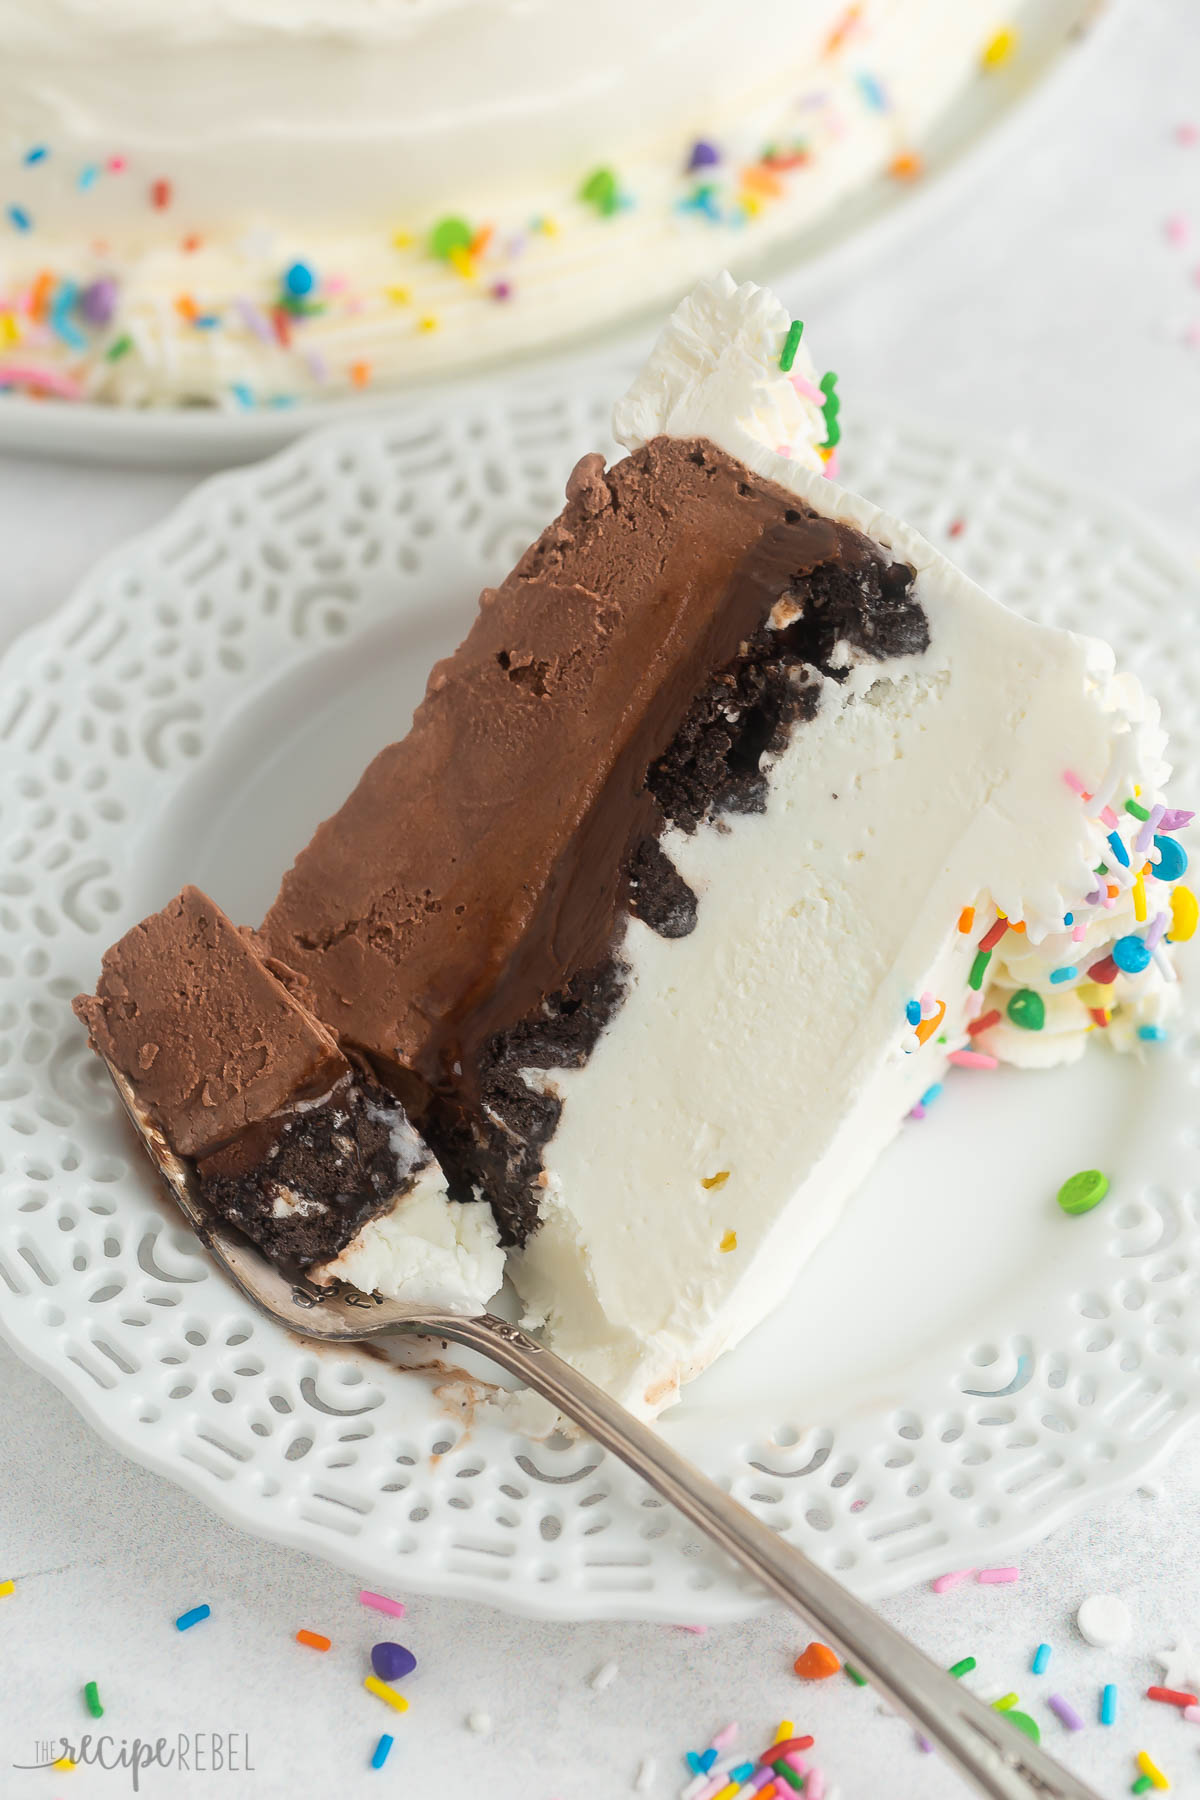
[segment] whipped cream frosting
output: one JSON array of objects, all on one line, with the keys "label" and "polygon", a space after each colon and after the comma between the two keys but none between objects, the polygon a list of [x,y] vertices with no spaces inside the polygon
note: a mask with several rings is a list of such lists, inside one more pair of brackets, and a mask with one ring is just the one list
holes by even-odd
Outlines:
[{"label": "whipped cream frosting", "polygon": [[[722,0],[614,0],[601,13],[581,0],[228,0],[163,7],[149,0],[0,0],[5,70],[0,106],[0,388],[133,405],[264,405],[395,381],[591,330],[599,321],[676,296],[690,280],[817,220],[843,196],[914,149],[1013,13],[994,0],[750,0],[733,10]],[[453,260],[431,252],[431,230],[448,215],[465,224],[467,244]],[[299,260],[314,277],[299,306],[279,308],[284,273]],[[588,199],[580,196],[597,170],[608,178]]]},{"label": "whipped cream frosting", "polygon": [[[996,604],[916,533],[828,480],[805,393],[814,366],[798,358],[800,384],[778,368],[790,318],[772,295],[727,277],[702,286],[679,308],[615,416],[616,435],[630,449],[662,433],[698,434],[829,517],[854,526],[918,572],[912,593],[929,619],[929,649],[879,665],[848,655],[844,680],[824,679],[816,718],[799,726],[771,769],[765,813],[663,838],[663,847],[697,896],[696,929],[672,942],[631,921],[621,952],[630,969],[627,996],[582,1068],[553,1073],[562,1116],[544,1154],[543,1224],[509,1266],[530,1313],[558,1348],[638,1411],[651,1414],[782,1300],[800,1268],[907,1113],[963,1052],[1040,1065],[1077,1056],[1090,1035],[1145,1051],[1174,1002],[1174,969],[1162,940],[1142,971],[1099,984],[1093,972],[1118,940],[1141,934],[1170,907],[1170,884],[1151,872],[1164,853],[1146,833],[1168,774],[1157,709],[1101,642],[1033,624]],[[1000,1020],[974,1035],[967,1028],[994,1011]]]}]

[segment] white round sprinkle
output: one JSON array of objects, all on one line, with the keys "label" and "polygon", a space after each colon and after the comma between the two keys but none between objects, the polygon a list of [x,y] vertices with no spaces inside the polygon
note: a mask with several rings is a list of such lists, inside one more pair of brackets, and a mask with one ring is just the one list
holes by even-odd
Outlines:
[{"label": "white round sprinkle", "polygon": [[1082,1602],[1077,1611],[1076,1620],[1080,1633],[1089,1644],[1102,1648],[1111,1648],[1125,1641],[1131,1633],[1132,1622],[1129,1610],[1121,1599],[1114,1595],[1090,1595]]},{"label": "white round sprinkle", "polygon": [[634,1784],[634,1791],[639,1794],[648,1793],[654,1784],[657,1772],[657,1763],[655,1758],[647,1757],[641,1761]]},{"label": "white round sprinkle", "polygon": [[469,1730],[481,1736],[489,1734],[492,1728],[492,1720],[489,1714],[479,1710],[470,1712],[467,1718],[466,1723]]},{"label": "white round sprinkle", "polygon": [[590,1684],[593,1690],[599,1691],[609,1686],[618,1674],[618,1664],[614,1661],[609,1661],[599,1667],[591,1677]]}]

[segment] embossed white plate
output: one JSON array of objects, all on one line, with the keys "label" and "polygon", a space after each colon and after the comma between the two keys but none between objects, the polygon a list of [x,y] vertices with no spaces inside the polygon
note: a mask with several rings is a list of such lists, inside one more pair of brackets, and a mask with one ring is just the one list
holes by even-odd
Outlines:
[{"label": "embossed white plate", "polygon": [[[751,1610],[756,1595],[628,1478],[587,1446],[520,1443],[440,1372],[398,1369],[376,1355],[323,1352],[253,1318],[157,1194],[68,1006],[115,935],[190,879],[210,889],[237,919],[258,919],[287,860],[386,739],[403,731],[431,661],[463,632],[476,598],[555,511],[574,456],[607,440],[607,410],[625,372],[607,369],[559,396],[516,386],[452,417],[363,422],[309,439],[272,462],[210,481],[157,530],[104,563],[57,616],[14,646],[0,670],[0,1328],[110,1439],[248,1528],[329,1556],[380,1587],[472,1595],[544,1615],[717,1619]],[[1200,1404],[1200,1162],[1196,1107],[1200,1052],[1194,1004],[1174,1043],[1141,1064],[1096,1049],[1079,1068],[1044,1075],[955,1071],[926,1122],[906,1127],[782,1311],[693,1387],[662,1428],[760,1512],[865,1593],[879,1594],[943,1567],[1000,1557],[1164,1454]],[[855,422],[846,445],[846,480],[951,547],[970,570],[1019,610],[1105,634],[1161,697],[1174,739],[1179,804],[1200,793],[1200,617],[1192,571],[1117,507],[1030,472],[1019,454],[959,445],[930,430]],[[1093,1164],[1109,1170],[1112,1196],[1089,1217],[1066,1219],[1052,1198],[1064,1175]]]}]

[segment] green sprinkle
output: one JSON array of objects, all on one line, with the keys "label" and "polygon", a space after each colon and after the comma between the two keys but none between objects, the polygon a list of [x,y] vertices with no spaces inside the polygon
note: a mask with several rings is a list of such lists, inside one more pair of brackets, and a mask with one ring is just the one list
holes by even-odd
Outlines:
[{"label": "green sprinkle", "polygon": [[1108,1177],[1099,1170],[1085,1170],[1075,1174],[1062,1184],[1057,1195],[1057,1203],[1064,1212],[1070,1215],[1080,1215],[1093,1209],[1107,1194],[1109,1187]]},{"label": "green sprinkle", "polygon": [[1140,1795],[1146,1792],[1152,1788],[1154,1784],[1148,1775],[1141,1775],[1133,1783],[1130,1790],[1132,1794]]},{"label": "green sprinkle", "polygon": [[1015,1710],[1009,1710],[1004,1713],[1004,1717],[1035,1744],[1040,1743],[1040,1729],[1034,1719],[1023,1712]]},{"label": "green sprinkle", "polygon": [[825,447],[832,449],[841,441],[841,430],[837,419],[840,412],[840,399],[836,391],[837,375],[831,371],[822,376],[819,384],[821,391],[825,396],[825,403],[822,409],[826,427]]},{"label": "green sprinkle", "polygon": [[1001,1712],[1008,1712],[1017,1705],[1019,1697],[1016,1693],[1008,1693],[992,1703],[992,1709]]},{"label": "green sprinkle", "polygon": [[133,349],[133,340],[128,334],[122,334],[113,343],[105,353],[105,360],[112,362],[119,360]]},{"label": "green sprinkle", "polygon": [[803,1778],[782,1759],[771,1765],[776,1776],[780,1777],[790,1785],[796,1791],[802,1790],[804,1783]]},{"label": "green sprinkle", "polygon": [[474,235],[471,228],[465,220],[456,216],[446,216],[439,220],[432,229],[429,239],[429,250],[432,255],[444,261],[450,260],[452,253],[457,250],[469,250]]},{"label": "green sprinkle", "polygon": [[1093,871],[1100,877],[1106,876],[1108,872],[1108,866],[1102,863]]},{"label": "green sprinkle", "polygon": [[804,328],[803,321],[793,320],[789,327],[779,359],[779,366],[782,372],[790,372],[793,367],[797,350],[801,340]]},{"label": "green sprinkle", "polygon": [[843,1663],[843,1668],[846,1675],[858,1686],[864,1686],[868,1685],[866,1679],[850,1663]]},{"label": "green sprinkle", "polygon": [[83,1690],[85,1699],[90,1715],[94,1718],[99,1718],[103,1716],[104,1710],[99,1698],[97,1685],[95,1681],[88,1682]]},{"label": "green sprinkle", "polygon": [[991,951],[981,951],[977,953],[973,962],[968,980],[968,984],[973,990],[978,991],[982,988],[984,975],[991,958]]},{"label": "green sprinkle", "polygon": [[957,1680],[966,1674],[974,1671],[977,1665],[974,1656],[967,1656],[949,1667],[949,1674]]},{"label": "green sprinkle", "polygon": [[1036,990],[1024,988],[1012,993],[1007,1006],[1007,1016],[1017,1026],[1028,1031],[1041,1031],[1045,1023],[1045,1004],[1043,998]]},{"label": "green sprinkle", "polygon": [[1144,823],[1150,819],[1150,811],[1132,799],[1125,801],[1125,811]]},{"label": "green sprinkle", "polygon": [[619,207],[619,193],[616,175],[611,168],[601,167],[592,172],[585,180],[578,191],[578,197],[586,203],[593,205],[602,216],[611,216]]}]

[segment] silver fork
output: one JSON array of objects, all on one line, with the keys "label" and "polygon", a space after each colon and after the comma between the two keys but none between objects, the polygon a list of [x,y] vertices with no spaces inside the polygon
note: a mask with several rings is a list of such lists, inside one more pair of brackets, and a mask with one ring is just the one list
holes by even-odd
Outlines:
[{"label": "silver fork", "polygon": [[655,1432],[547,1347],[491,1313],[469,1318],[369,1296],[343,1286],[324,1288],[294,1284],[236,1233],[217,1224],[199,1203],[194,1175],[141,1113],[123,1076],[110,1066],[109,1072],[139,1136],[186,1218],[217,1262],[258,1309],[294,1333],[325,1342],[349,1343],[402,1334],[435,1335],[480,1353],[530,1386],[625,1464],[781,1601],[829,1640],[880,1694],[932,1741],[980,1793],[1001,1800],[1101,1800],[1094,1790],[1068,1772],[997,1712],[976,1698],[817,1565],[741,1506]]}]

